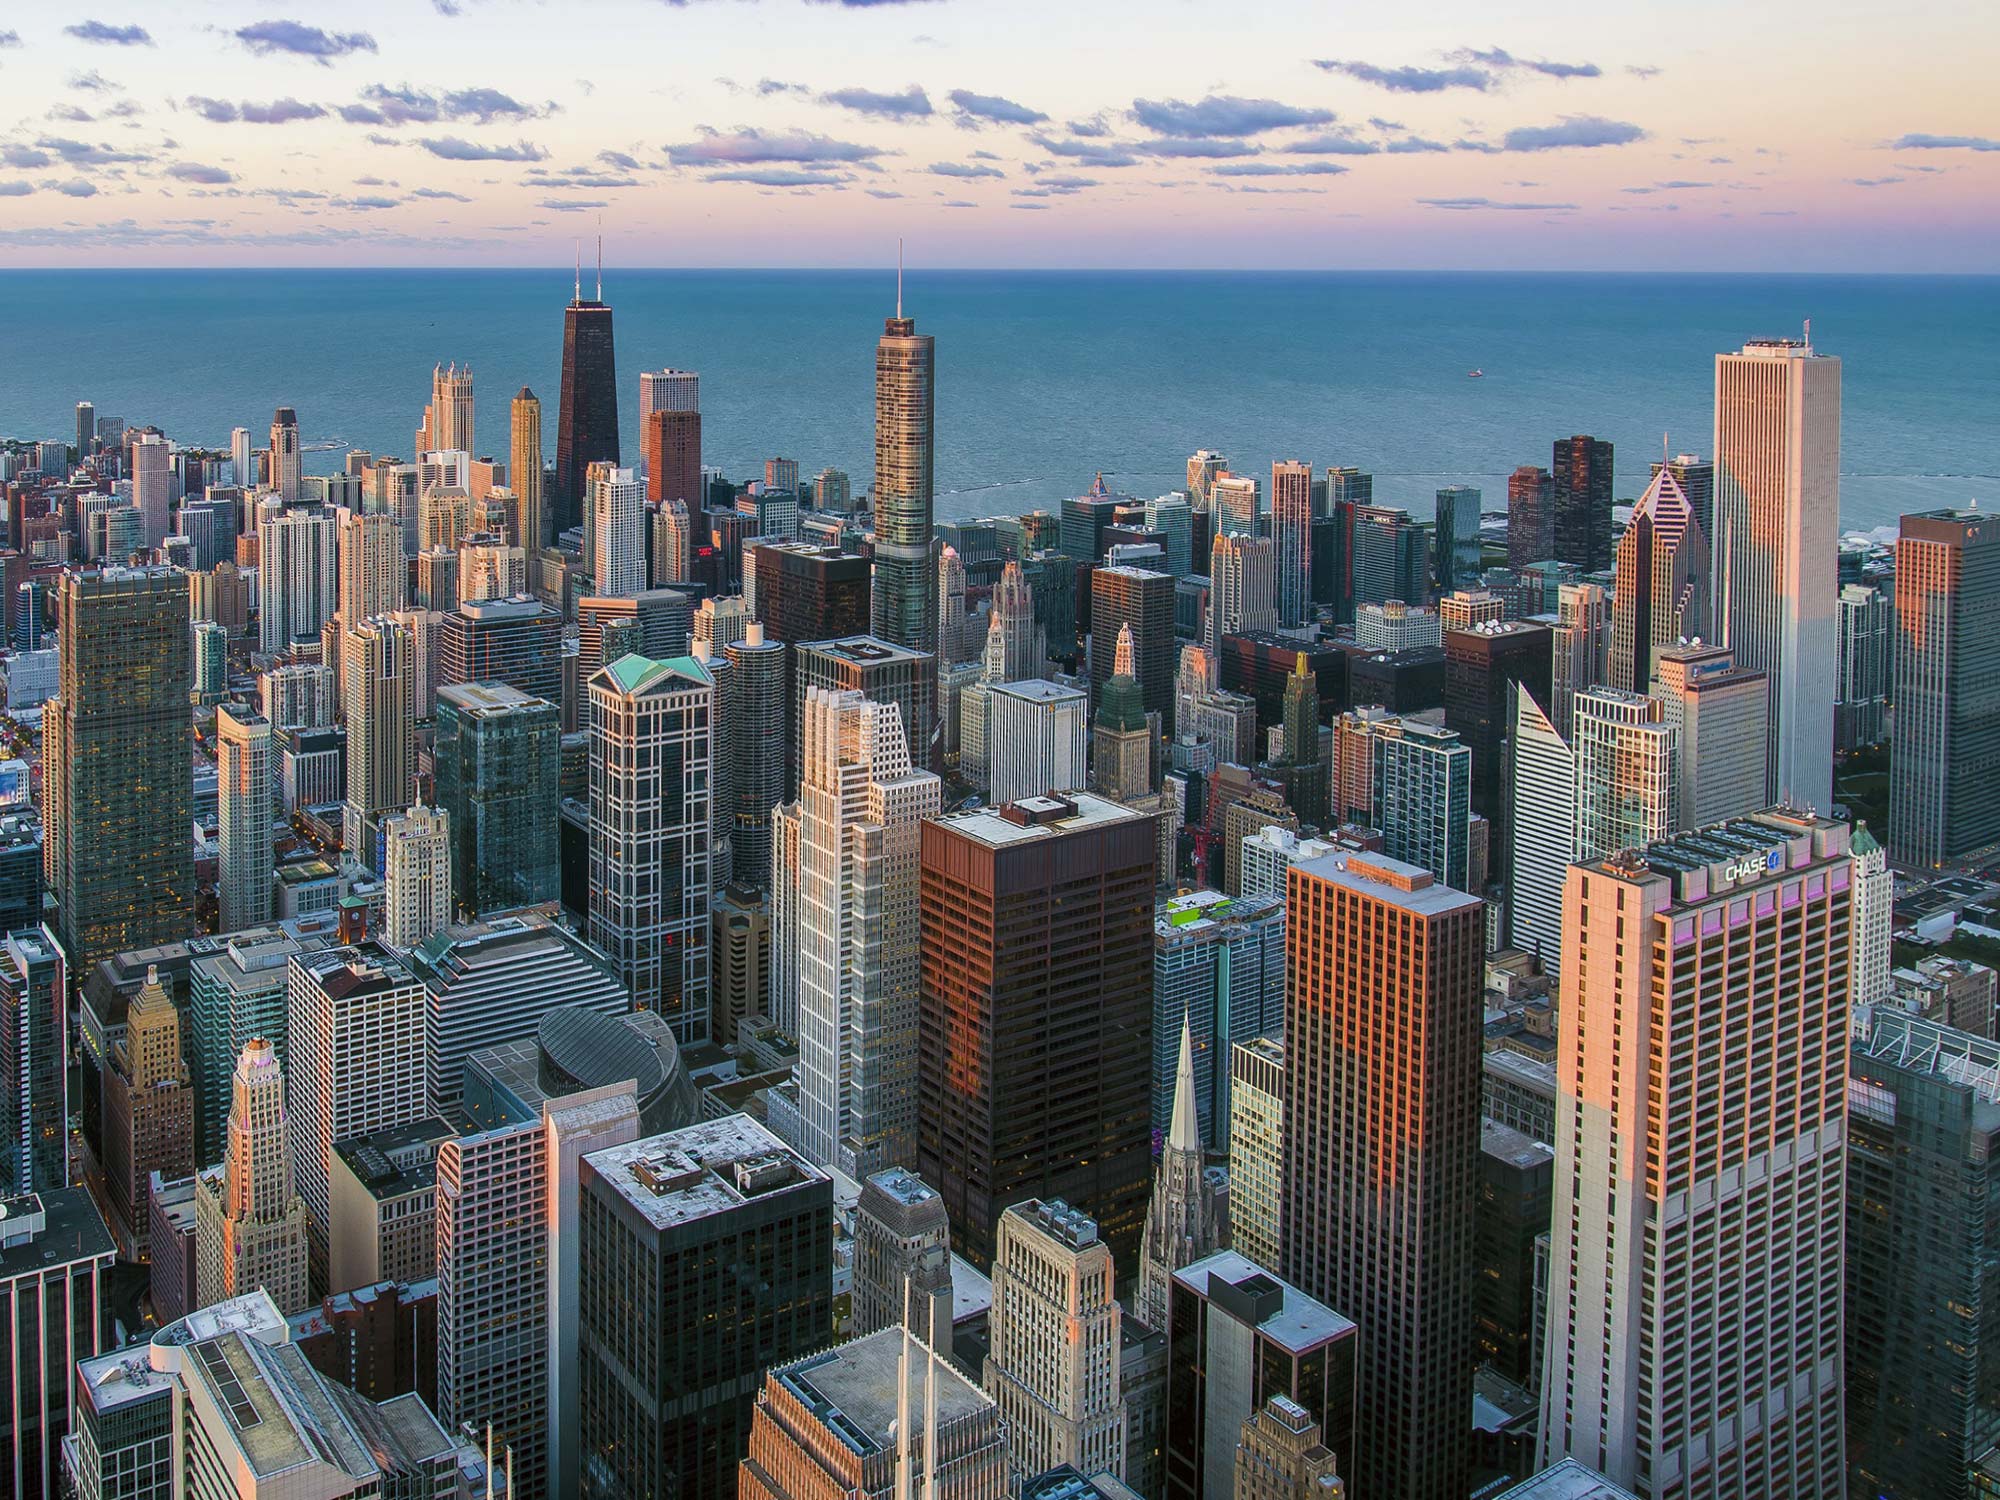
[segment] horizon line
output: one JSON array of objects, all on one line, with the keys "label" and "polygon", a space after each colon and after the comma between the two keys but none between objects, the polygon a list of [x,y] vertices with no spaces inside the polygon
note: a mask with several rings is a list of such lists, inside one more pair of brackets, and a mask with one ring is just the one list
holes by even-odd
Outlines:
[{"label": "horizon line", "polygon": [[[1168,275],[1259,276],[1662,277],[1809,279],[1912,279],[2000,281],[2000,271],[1900,270],[1861,269],[1843,270],[1760,269],[1742,270],[1655,267],[1635,268],[1411,267],[1407,266],[1295,267],[1024,265],[954,265],[928,268],[922,275]],[[233,274],[278,275],[305,272],[392,272],[439,276],[502,272],[559,272],[557,263],[497,263],[448,267],[390,262],[361,264],[307,263],[284,265],[199,264],[93,265],[0,265],[0,276],[49,273],[95,275],[229,272]],[[890,275],[871,265],[681,265],[631,264],[610,266],[612,272],[757,275],[762,274],[819,274]]]}]

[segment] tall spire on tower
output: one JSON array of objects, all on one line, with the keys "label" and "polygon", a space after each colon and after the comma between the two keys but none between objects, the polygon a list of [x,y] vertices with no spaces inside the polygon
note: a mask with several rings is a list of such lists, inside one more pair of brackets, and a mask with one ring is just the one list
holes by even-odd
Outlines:
[{"label": "tall spire on tower", "polygon": [[595,300],[602,303],[602,271],[603,267],[601,221],[597,239],[597,255]]},{"label": "tall spire on tower", "polygon": [[903,316],[903,309],[904,241],[899,237],[898,248],[896,317],[900,320]]},{"label": "tall spire on tower", "polygon": [[1184,1013],[1172,1114],[1166,1145],[1169,1150],[1199,1153],[1202,1148],[1196,1107],[1190,1024]]},{"label": "tall spire on tower", "polygon": [[575,275],[573,295],[573,303],[581,303],[580,274],[580,239],[575,242]]}]

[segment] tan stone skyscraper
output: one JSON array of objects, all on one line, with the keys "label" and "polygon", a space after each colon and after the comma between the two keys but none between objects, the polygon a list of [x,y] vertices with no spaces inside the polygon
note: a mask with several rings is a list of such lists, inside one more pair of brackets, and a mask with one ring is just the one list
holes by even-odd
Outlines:
[{"label": "tan stone skyscraper", "polygon": [[265,1286],[282,1312],[295,1313],[308,1306],[308,1249],[305,1204],[295,1187],[292,1154],[287,1135],[284,1081],[272,1043],[257,1037],[246,1043],[234,1070],[225,1162],[199,1172],[196,1182],[196,1293],[203,1306]]},{"label": "tan stone skyscraper", "polygon": [[437,450],[460,450],[469,454],[474,450],[473,433],[474,427],[473,376],[469,365],[462,371],[454,364],[449,367],[434,367],[432,403],[428,409],[432,447]]},{"label": "tan stone skyscraper", "polygon": [[511,442],[509,476],[517,507],[515,542],[529,552],[531,584],[535,575],[535,554],[548,543],[545,501],[541,404],[530,388],[523,386],[511,405]]},{"label": "tan stone skyscraper", "polygon": [[1237,1449],[1234,1500],[1343,1500],[1346,1490],[1337,1472],[1335,1455],[1321,1440],[1321,1427],[1304,1407],[1284,1395],[1275,1395],[1245,1422]]},{"label": "tan stone skyscraper", "polygon": [[181,1050],[179,1014],[156,969],[149,968],[145,982],[129,1005],[125,1037],[114,1046],[109,1069],[105,1073],[104,1125],[106,1190],[113,1210],[113,1231],[133,1258],[145,1252],[149,1211],[148,1175],[157,1170],[168,1181],[188,1175],[194,1168],[194,1096]]},{"label": "tan stone skyscraper", "polygon": [[299,499],[302,462],[297,414],[292,407],[279,407],[275,411],[270,433],[271,486],[287,505]]},{"label": "tan stone skyscraper", "polygon": [[1472,1365],[1473,1214],[1479,1151],[1484,904],[1436,882],[1427,870],[1382,855],[1336,853],[1292,865],[1288,873],[1284,1247],[1284,1279],[1355,1320],[1362,1331],[1353,1476],[1360,1492],[1409,1500],[1461,1500],[1466,1492]]}]

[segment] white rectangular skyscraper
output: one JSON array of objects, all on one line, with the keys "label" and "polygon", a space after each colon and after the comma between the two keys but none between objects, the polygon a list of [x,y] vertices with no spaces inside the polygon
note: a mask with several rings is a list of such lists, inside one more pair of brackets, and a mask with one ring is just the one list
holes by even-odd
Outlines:
[{"label": "white rectangular skyscraper", "polygon": [[1714,416],[1716,471],[1713,599],[1722,634],[1740,668],[1766,673],[1770,697],[1767,790],[1771,802],[1826,808],[1832,800],[1833,706],[1837,680],[1837,631],[1841,362],[1815,352],[1808,341],[1773,339],[1746,342],[1740,353],[1717,355]]}]

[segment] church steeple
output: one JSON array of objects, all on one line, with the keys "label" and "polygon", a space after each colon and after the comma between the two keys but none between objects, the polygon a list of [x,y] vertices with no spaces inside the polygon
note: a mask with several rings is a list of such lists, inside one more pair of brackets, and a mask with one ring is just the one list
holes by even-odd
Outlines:
[{"label": "church steeple", "polygon": [[1184,1014],[1171,1121],[1166,1143],[1166,1150],[1199,1154],[1202,1150],[1195,1095],[1191,1032],[1187,1018]]},{"label": "church steeple", "polygon": [[1165,1328],[1169,1287],[1173,1273],[1223,1247],[1215,1185],[1208,1177],[1199,1124],[1190,1019],[1184,1014],[1172,1113],[1161,1160],[1157,1167],[1143,1235],[1139,1293],[1134,1315],[1151,1328]]}]

